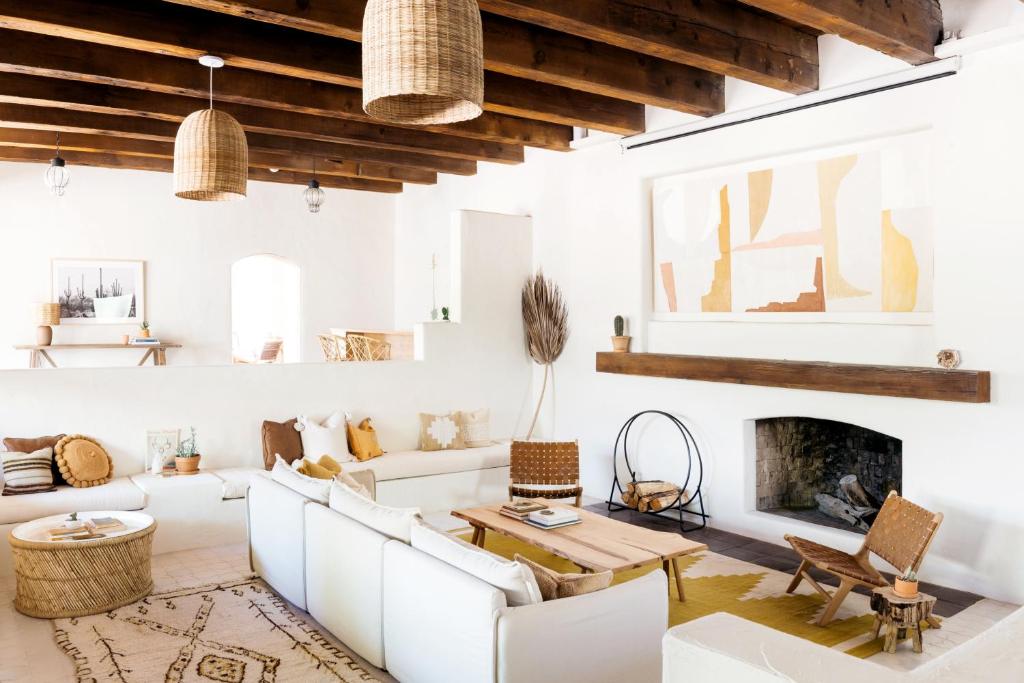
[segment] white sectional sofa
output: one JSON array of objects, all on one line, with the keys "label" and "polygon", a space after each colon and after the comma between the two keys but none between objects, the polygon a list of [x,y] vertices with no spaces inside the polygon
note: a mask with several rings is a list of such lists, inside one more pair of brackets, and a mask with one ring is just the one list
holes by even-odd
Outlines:
[{"label": "white sectional sofa", "polygon": [[976,637],[909,672],[897,671],[868,660],[860,659],[726,613],[717,613],[674,627],[665,634],[663,642],[663,683],[691,683],[695,681],[714,680],[732,683],[820,683],[824,681],[831,683],[924,683],[1018,683],[1024,680],[1024,650],[1019,646],[1024,634],[1024,607]]},{"label": "white sectional sofa", "polygon": [[570,679],[599,683],[653,683],[660,678],[660,641],[667,624],[668,602],[666,577],[660,571],[595,593],[536,604],[508,607],[504,591],[398,540],[391,539],[322,504],[310,500],[265,476],[255,478],[248,494],[250,553],[253,569],[282,596],[306,611],[356,653],[406,683],[562,683]]}]

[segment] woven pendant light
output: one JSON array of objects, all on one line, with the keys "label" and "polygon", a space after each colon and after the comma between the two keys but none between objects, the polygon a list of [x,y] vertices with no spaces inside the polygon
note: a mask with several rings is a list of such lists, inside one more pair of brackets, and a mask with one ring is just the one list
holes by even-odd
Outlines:
[{"label": "woven pendant light", "polygon": [[221,201],[243,199],[246,195],[248,160],[247,144],[243,129],[235,119],[227,113],[213,109],[212,88],[212,70],[224,64],[222,59],[206,55],[200,58],[200,63],[211,68],[210,108],[194,112],[185,118],[178,130],[175,140],[174,155],[174,194],[181,198],[204,201]]},{"label": "woven pendant light", "polygon": [[364,14],[362,45],[363,80],[363,108],[368,115],[383,121],[402,124],[445,124],[473,119],[481,114],[484,90],[481,17],[476,0],[369,0]]}]

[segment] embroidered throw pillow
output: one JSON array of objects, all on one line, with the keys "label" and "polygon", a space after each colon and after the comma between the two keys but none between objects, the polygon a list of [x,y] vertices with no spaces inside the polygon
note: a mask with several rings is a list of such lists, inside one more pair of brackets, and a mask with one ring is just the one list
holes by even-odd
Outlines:
[{"label": "embroidered throw pillow", "polygon": [[282,423],[267,420],[263,422],[261,432],[265,470],[271,470],[275,463],[275,455],[280,455],[288,464],[303,457],[303,445],[299,433],[295,427],[298,419],[294,418]]},{"label": "embroidered throw pillow", "polygon": [[346,414],[342,411],[336,411],[321,423],[300,415],[294,428],[300,433],[303,455],[315,462],[323,455],[328,455],[337,462],[351,462],[353,458],[348,448],[346,433]]},{"label": "embroidered throw pillow", "polygon": [[51,465],[53,449],[48,446],[29,453],[19,452],[0,452],[0,459],[3,465],[4,483],[2,495],[6,496],[51,491],[55,488],[52,474]]},{"label": "embroidered throw pillow", "polygon": [[68,435],[61,439],[55,447],[55,457],[62,477],[70,485],[77,488],[83,488],[105,484],[112,478],[113,466],[110,456],[96,440],[83,435]]},{"label": "embroidered throw pillow", "polygon": [[[33,438],[18,438],[8,437],[3,440],[3,444],[7,451],[26,453],[30,453],[48,447],[52,449],[56,447],[57,442],[65,436],[63,433],[58,435]],[[55,459],[51,457],[53,480],[54,485],[62,485],[67,483],[61,475]]]},{"label": "embroidered throw pillow", "polygon": [[459,412],[462,435],[467,448],[474,448],[488,446],[493,444],[490,434],[489,411],[487,408],[471,411],[463,411]]},{"label": "embroidered throw pillow", "polygon": [[376,432],[372,425],[370,418],[365,418],[355,427],[351,422],[347,422],[348,448],[358,461],[365,461],[383,454],[378,441]]},{"label": "embroidered throw pillow", "polygon": [[465,445],[460,422],[460,414],[457,412],[444,415],[420,414],[420,451],[431,451],[455,449],[465,449]]},{"label": "embroidered throw pillow", "polygon": [[601,590],[608,587],[611,583],[614,575],[611,571],[590,574],[568,573],[559,573],[518,554],[513,557],[518,562],[522,563],[532,571],[540,590],[542,596],[545,601],[561,598],[572,597]]}]

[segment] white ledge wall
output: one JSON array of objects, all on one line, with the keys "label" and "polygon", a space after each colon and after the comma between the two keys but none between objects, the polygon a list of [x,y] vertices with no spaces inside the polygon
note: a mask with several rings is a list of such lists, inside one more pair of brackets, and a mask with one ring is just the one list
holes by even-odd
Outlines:
[{"label": "white ledge wall", "polygon": [[61,432],[93,435],[112,452],[116,474],[125,475],[143,470],[146,429],[197,427],[203,468],[262,466],[260,426],[263,419],[285,420],[300,414],[322,417],[338,409],[373,418],[383,449],[393,451],[417,448],[419,428],[418,412],[445,412],[486,407],[491,411],[493,437],[509,437],[514,433],[530,391],[530,367],[522,343],[522,326],[518,313],[520,287],[532,264],[530,219],[465,212],[454,217],[451,243],[468,256],[462,278],[461,323],[425,324],[421,329],[425,359],[421,361],[193,367],[172,364],[164,367],[0,371],[0,436],[34,436]]},{"label": "white ledge wall", "polygon": [[[550,411],[541,420],[550,436],[581,441],[584,486],[589,495],[606,497],[611,481],[610,453],[619,427],[632,413],[654,407],[683,415],[696,430],[708,462],[704,494],[715,526],[781,544],[783,533],[795,533],[853,550],[864,538],[853,533],[802,524],[753,511],[753,459],[745,439],[747,421],[760,417],[802,415],[843,420],[903,438],[904,494],[946,516],[922,572],[923,579],[1021,603],[1024,593],[1024,511],[1019,492],[1024,416],[1024,289],[1020,278],[1024,239],[1020,162],[1024,155],[1020,113],[1024,108],[1024,43],[967,55],[959,76],[621,154],[614,143],[562,154],[531,151],[523,168],[483,166],[477,178],[444,179],[436,188],[410,188],[398,202],[396,244],[430,229],[439,240],[448,209],[455,207],[528,213],[534,218],[536,264],[559,283],[567,298],[572,331],[566,351],[556,364],[557,388],[553,429]],[[648,183],[654,177],[929,128],[934,138],[935,310],[933,326],[735,323],[644,324],[650,282],[648,240]],[[597,374],[594,351],[609,349],[614,314],[629,317],[635,350],[933,366],[938,348],[961,349],[966,367],[993,372],[993,403],[983,406]],[[423,298],[404,302],[398,291],[397,319],[423,308]],[[415,271],[400,251],[396,265],[398,281]]]}]

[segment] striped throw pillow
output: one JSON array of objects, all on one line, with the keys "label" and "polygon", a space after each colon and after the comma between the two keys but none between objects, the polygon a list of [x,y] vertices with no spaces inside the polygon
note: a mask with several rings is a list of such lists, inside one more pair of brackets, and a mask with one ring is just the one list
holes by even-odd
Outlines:
[{"label": "striped throw pillow", "polygon": [[0,459],[3,465],[4,485],[2,496],[34,493],[54,490],[51,462],[53,457],[53,448],[45,447],[31,453],[9,452],[0,452]]}]

